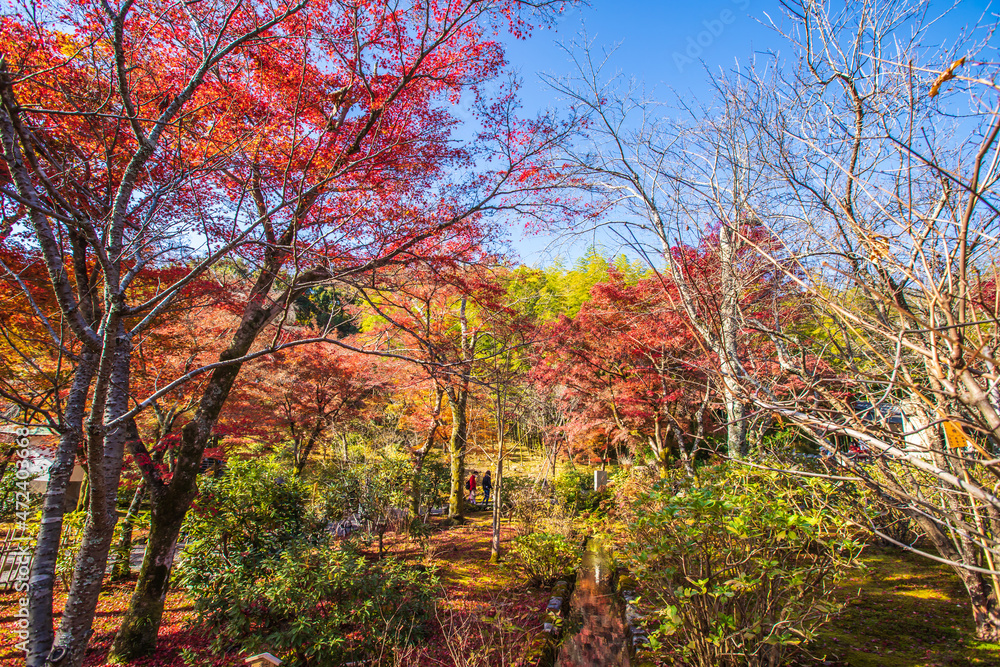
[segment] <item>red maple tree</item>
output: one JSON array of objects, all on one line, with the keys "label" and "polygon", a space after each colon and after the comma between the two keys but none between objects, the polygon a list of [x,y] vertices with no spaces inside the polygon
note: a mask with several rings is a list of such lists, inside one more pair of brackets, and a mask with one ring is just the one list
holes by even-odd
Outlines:
[{"label": "red maple tree", "polygon": [[[620,273],[612,270],[609,281],[593,286],[590,299],[571,320],[564,316],[550,327],[549,335],[542,344],[534,376],[538,384],[560,387],[559,403],[567,418],[563,427],[571,441],[599,459],[606,459],[610,445],[624,445],[636,454],[649,450],[661,470],[666,470],[672,459],[690,460],[705,429],[706,376],[705,367],[708,357],[689,328],[676,300],[677,292],[654,276],[629,284]],[[694,442],[686,442],[690,434],[695,434]]]}]

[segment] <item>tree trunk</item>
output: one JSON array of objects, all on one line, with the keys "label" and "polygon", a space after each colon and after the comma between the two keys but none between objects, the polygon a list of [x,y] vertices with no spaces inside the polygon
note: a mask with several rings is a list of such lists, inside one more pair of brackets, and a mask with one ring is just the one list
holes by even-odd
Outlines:
[{"label": "tree trunk", "polygon": [[695,444],[694,452],[689,453],[686,444],[686,439],[683,431],[678,424],[674,424],[674,432],[678,446],[679,456],[686,474],[690,478],[694,478],[695,474],[692,460],[697,448],[697,440]]},{"label": "tree trunk", "polygon": [[727,422],[727,451],[730,456],[737,456],[744,458],[749,454],[746,423],[746,405],[726,387],[724,392],[726,404]]},{"label": "tree trunk", "polygon": [[768,413],[756,420],[752,428],[748,428],[747,439],[747,447],[748,451],[759,457],[763,454],[763,446],[764,436],[768,429],[772,426],[774,419],[772,415]]},{"label": "tree trunk", "polygon": [[415,454],[413,462],[413,468],[411,476],[409,517],[413,521],[419,520],[420,502],[422,491],[422,469],[428,450],[423,448]]},{"label": "tree trunk", "polygon": [[54,462],[49,471],[49,480],[44,497],[40,527],[29,577],[30,581],[28,610],[29,638],[26,662],[28,667],[40,667],[51,649],[54,637],[53,626],[53,589],[56,563],[62,532],[63,518],[65,511],[65,496],[74,465],[76,453],[82,442],[83,422],[89,390],[96,368],[96,354],[84,348],[66,402],[62,431]]},{"label": "tree trunk", "polygon": [[152,508],[148,540],[137,583],[130,600],[128,612],[125,616],[111,648],[109,660],[113,662],[126,662],[149,653],[155,648],[158,631],[169,586],[177,539],[189,504],[183,497],[179,498],[167,488],[151,492]]},{"label": "tree trunk", "polygon": [[665,434],[658,415],[654,422],[654,437],[649,439],[650,446],[653,453],[659,476],[663,480],[668,476],[669,468],[669,450],[665,441],[672,427],[668,423]]},{"label": "tree trunk", "polygon": [[467,416],[466,412],[468,396],[467,390],[463,389],[449,396],[449,400],[452,416],[452,429],[449,441],[449,450],[451,461],[450,468],[451,476],[449,504],[449,519],[461,519],[463,515],[465,506],[465,489],[464,482],[467,429]]},{"label": "tree trunk", "polygon": [[503,478],[504,448],[505,443],[502,428],[498,428],[499,432],[498,436],[499,446],[496,469],[496,475],[491,493],[493,498],[491,554],[490,561],[494,563],[498,562],[501,556],[500,535],[501,505],[501,497]]},{"label": "tree trunk", "polygon": [[[951,566],[962,581],[969,597],[978,639],[995,643],[1000,642],[1000,607],[992,583],[986,574],[968,570],[958,565]],[[969,562],[958,550],[957,546],[939,526],[920,512],[904,510],[923,530],[941,556],[956,563]]]},{"label": "tree trunk", "polygon": [[89,464],[83,466],[83,472],[84,476],[81,485],[76,504],[73,508],[74,513],[83,511],[88,507],[90,494],[90,479]]},{"label": "tree trunk", "polygon": [[134,495],[128,511],[124,519],[118,545],[115,549],[116,559],[112,571],[111,580],[119,580],[127,578],[130,573],[130,566],[134,521],[145,495],[146,483],[141,482]]},{"label": "tree trunk", "polygon": [[739,309],[741,278],[738,274],[737,258],[740,241],[736,230],[731,226],[739,224],[739,217],[744,204],[741,193],[737,190],[734,194],[735,216],[731,223],[722,222],[719,232],[719,250],[721,289],[719,347],[716,351],[719,356],[727,415],[727,447],[729,456],[746,457],[748,453],[747,436],[746,407],[740,395],[739,337],[740,333]]},{"label": "tree trunk", "polygon": [[557,438],[553,438],[553,442],[551,462],[551,478],[554,484],[557,472],[557,465],[558,447],[559,441]]},{"label": "tree trunk", "polygon": [[201,433],[206,427],[204,418],[201,414],[182,428],[182,437],[170,485],[150,485],[151,513],[150,530],[138,580],[120,628],[112,645],[109,657],[112,661],[127,662],[154,651],[163,610],[178,536],[188,509],[197,493],[197,479],[202,453],[208,441],[208,434]]},{"label": "tree trunk", "polygon": [[[117,493],[124,456],[126,430],[124,422],[106,430],[104,424],[111,423],[128,410],[131,355],[131,342],[120,321],[114,328],[117,333],[113,348],[105,351],[102,363],[107,363],[108,377],[103,377],[100,369],[88,426],[88,464],[90,476],[90,495],[88,501],[88,519],[75,563],[73,578],[53,648],[45,664],[49,667],[79,667],[83,663],[104,578],[117,517]],[[101,383],[106,383],[106,398],[100,411]]]},{"label": "tree trunk", "polygon": [[[445,391],[435,383],[435,400],[431,423],[423,444],[414,454],[413,469],[411,481],[410,514],[410,519],[415,522],[419,517],[419,508],[422,491],[422,468],[426,457],[433,446],[437,430],[440,423],[441,408]],[[345,453],[346,451],[346,439],[345,441]]]},{"label": "tree trunk", "polygon": [[300,476],[319,437],[323,430],[322,420],[318,420],[316,425],[311,430],[305,444],[301,449],[297,451],[295,459],[295,472],[296,476]]},{"label": "tree trunk", "polygon": [[961,576],[969,595],[978,639],[993,643],[1000,641],[1000,609],[992,588],[983,575],[962,570],[965,574]]},{"label": "tree trunk", "polygon": [[[217,368],[212,373],[202,395],[196,415],[183,428],[169,485],[152,484],[150,488],[151,510],[150,534],[136,587],[118,633],[112,645],[110,658],[125,662],[154,651],[161,619],[175,547],[182,524],[191,503],[197,494],[197,477],[203,453],[211,437],[211,433],[243,364],[232,364]],[[271,312],[257,304],[252,296],[248,311],[229,348],[219,356],[221,361],[242,357],[250,349],[258,334],[272,317]],[[264,270],[253,292],[267,294],[274,277]]]},{"label": "tree trunk", "polygon": [[[690,323],[717,357],[719,362],[720,388],[727,415],[727,453],[731,456],[745,457],[748,453],[747,439],[746,406],[741,397],[739,385],[741,369],[739,361],[740,336],[739,303],[741,292],[740,278],[737,265],[739,238],[729,224],[722,224],[719,233],[720,286],[718,286],[720,299],[718,316],[720,322],[719,331],[712,331],[703,323],[704,317],[699,313],[691,286],[685,274],[674,260],[668,237],[657,216],[657,225],[664,254],[668,259],[672,277],[679,291],[682,303]],[[736,204],[740,204],[740,196],[735,196]]]}]

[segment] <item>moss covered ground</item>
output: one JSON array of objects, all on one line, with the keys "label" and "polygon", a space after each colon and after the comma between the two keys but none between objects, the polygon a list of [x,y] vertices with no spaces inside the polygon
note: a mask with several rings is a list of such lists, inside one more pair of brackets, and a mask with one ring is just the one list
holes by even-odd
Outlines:
[{"label": "moss covered ground", "polygon": [[828,624],[808,649],[815,659],[802,661],[803,665],[824,665],[828,667],[891,667],[1000,666],[1000,645],[978,641],[967,597],[959,579],[949,567],[901,550],[873,548],[865,552],[863,559],[865,567],[839,585],[835,595],[847,604],[843,613]]}]

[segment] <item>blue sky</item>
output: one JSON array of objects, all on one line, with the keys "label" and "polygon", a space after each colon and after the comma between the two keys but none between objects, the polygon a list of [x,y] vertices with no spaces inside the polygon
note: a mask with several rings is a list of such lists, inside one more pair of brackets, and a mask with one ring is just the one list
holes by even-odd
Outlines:
[{"label": "blue sky", "polygon": [[556,43],[577,40],[582,28],[599,49],[619,45],[613,61],[619,69],[643,79],[650,85],[704,91],[706,76],[700,59],[709,67],[732,66],[735,58],[746,59],[757,48],[765,48],[778,44],[771,31],[758,22],[766,11],[774,12],[778,2],[759,0],[709,0],[682,2],[646,0],[593,0],[590,7],[571,8],[561,19],[554,30],[539,31],[528,41],[511,40],[508,46],[508,56],[512,66],[520,70],[525,82],[525,99],[528,105],[551,102],[551,96],[536,75],[539,70],[555,74],[569,73],[572,67]]},{"label": "blue sky", "polygon": [[[661,100],[672,96],[707,97],[709,89],[707,68],[717,72],[749,61],[755,52],[784,49],[785,44],[768,25],[768,15],[780,24],[782,14],[777,0],[700,0],[675,2],[670,0],[591,0],[590,7],[571,8],[559,21],[554,30],[537,31],[528,41],[509,40],[507,53],[511,66],[520,72],[524,82],[522,93],[526,114],[557,105],[558,101],[538,76],[539,71],[557,76],[571,74],[572,66],[556,43],[577,41],[583,29],[598,50],[618,46],[612,60],[614,68],[642,80]],[[964,26],[978,22],[985,13],[990,16],[990,3],[985,0],[962,0],[942,19],[934,33],[946,41]],[[519,230],[513,230],[513,246],[526,264],[546,262],[551,254],[544,251],[551,237],[524,237]],[[946,2],[933,2],[932,13],[940,13],[952,5]],[[579,248],[564,254],[579,255],[584,250]]]}]

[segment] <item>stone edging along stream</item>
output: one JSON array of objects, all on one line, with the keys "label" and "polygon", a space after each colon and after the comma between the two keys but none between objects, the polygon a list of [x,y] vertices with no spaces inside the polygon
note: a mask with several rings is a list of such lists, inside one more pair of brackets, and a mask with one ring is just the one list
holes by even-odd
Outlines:
[{"label": "stone edging along stream", "polygon": [[560,579],[553,587],[550,600],[546,608],[546,620],[543,624],[543,631],[555,638],[559,636],[561,628],[561,620],[563,616],[564,607],[568,604],[569,594],[571,589],[569,582]]},{"label": "stone edging along stream", "polygon": [[639,610],[636,604],[638,597],[634,590],[625,590],[619,586],[619,592],[625,603],[625,618],[633,654],[649,644],[648,635],[645,628],[642,623],[644,619]]}]

